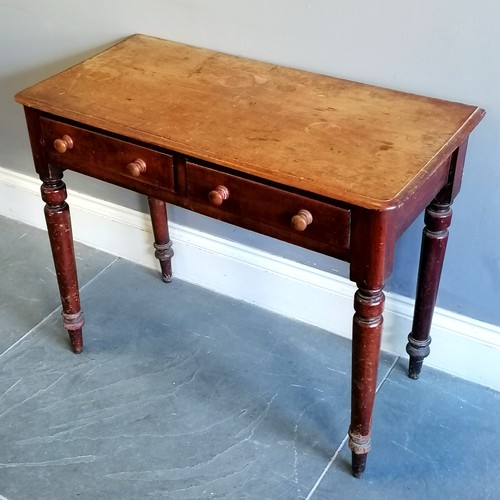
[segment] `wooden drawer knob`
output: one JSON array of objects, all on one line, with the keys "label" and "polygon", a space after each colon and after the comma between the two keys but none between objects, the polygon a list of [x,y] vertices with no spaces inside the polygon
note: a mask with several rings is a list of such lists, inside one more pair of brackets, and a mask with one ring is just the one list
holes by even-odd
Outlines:
[{"label": "wooden drawer knob", "polygon": [[54,147],[58,153],[65,153],[68,149],[72,149],[74,144],[72,139],[71,137],[67,135],[63,135],[62,138],[59,138],[54,141]]},{"label": "wooden drawer knob", "polygon": [[307,210],[301,208],[298,213],[292,217],[291,222],[292,227],[297,231],[304,231],[307,227],[309,225],[313,222],[313,218],[311,213]]},{"label": "wooden drawer knob", "polygon": [[126,167],[127,172],[131,175],[135,177],[138,177],[145,172],[146,172],[146,166],[147,168],[145,161],[139,158],[140,159],[137,159],[133,162],[129,163]]},{"label": "wooden drawer knob", "polygon": [[223,202],[223,201],[228,199],[229,197],[229,191],[225,186],[221,185],[220,185],[210,192],[208,196],[210,203],[215,206],[220,206]]}]

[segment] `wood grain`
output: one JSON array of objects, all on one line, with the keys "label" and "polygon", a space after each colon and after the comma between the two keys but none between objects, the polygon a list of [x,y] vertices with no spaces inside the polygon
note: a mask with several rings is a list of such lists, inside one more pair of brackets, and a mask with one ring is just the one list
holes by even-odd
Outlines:
[{"label": "wood grain", "polygon": [[134,35],[90,59],[19,93],[15,98],[21,104],[131,138],[159,146],[322,196],[374,209],[390,208],[401,204],[426,177],[430,176],[472,130],[485,112],[476,107],[418,96],[231,56],[142,35]]}]

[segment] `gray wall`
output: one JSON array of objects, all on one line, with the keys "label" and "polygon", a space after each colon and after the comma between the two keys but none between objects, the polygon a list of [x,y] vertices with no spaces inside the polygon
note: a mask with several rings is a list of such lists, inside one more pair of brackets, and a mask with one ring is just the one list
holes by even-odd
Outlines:
[{"label": "gray wall", "polygon": [[[21,108],[11,100],[15,92],[76,62],[129,34],[139,32],[258,59],[407,91],[479,105],[489,112],[471,138],[463,188],[454,206],[454,217],[438,305],[447,309],[491,323],[500,324],[500,234],[497,221],[500,217],[500,139],[500,1],[482,0],[473,4],[470,0],[390,0],[372,1],[308,0],[145,0],[138,2],[123,0],[73,2],[68,0],[14,0],[0,2],[0,166],[32,175],[33,171]],[[345,264],[174,208],[170,213],[173,220],[347,276]],[[395,271],[387,289],[412,297],[414,293],[421,225],[420,220],[407,231],[398,244]],[[68,173],[66,177],[69,187],[145,212],[145,202],[137,195]]]}]

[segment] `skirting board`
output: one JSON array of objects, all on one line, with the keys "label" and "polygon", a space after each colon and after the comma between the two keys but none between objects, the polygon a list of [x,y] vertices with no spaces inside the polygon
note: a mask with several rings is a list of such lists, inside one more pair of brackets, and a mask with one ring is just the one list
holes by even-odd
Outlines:
[{"label": "skirting board", "polygon": [[[355,286],[348,280],[268,253],[183,226],[171,222],[170,227],[175,253],[173,264],[175,277],[256,305],[291,318],[311,324],[350,339]],[[500,391],[500,328],[436,307],[431,334],[432,338],[431,354],[424,364]],[[83,194],[68,190],[68,195],[75,239],[90,246],[154,269],[159,269],[157,260],[153,257],[151,228],[148,215]],[[0,214],[40,228],[45,228],[38,179],[0,167]],[[411,328],[413,301],[397,294],[386,293],[382,350],[405,357],[406,337]]]}]

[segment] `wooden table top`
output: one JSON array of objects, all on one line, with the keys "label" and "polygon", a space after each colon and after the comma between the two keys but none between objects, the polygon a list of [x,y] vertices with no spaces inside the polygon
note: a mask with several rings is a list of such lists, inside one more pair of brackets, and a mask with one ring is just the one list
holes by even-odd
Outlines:
[{"label": "wooden table top", "polygon": [[477,107],[419,96],[232,56],[142,35],[134,35],[95,56],[19,93],[15,98],[21,104],[111,132],[156,145],[316,194],[371,209],[387,209],[398,205],[412,193],[466,137],[482,118],[484,111]]}]

